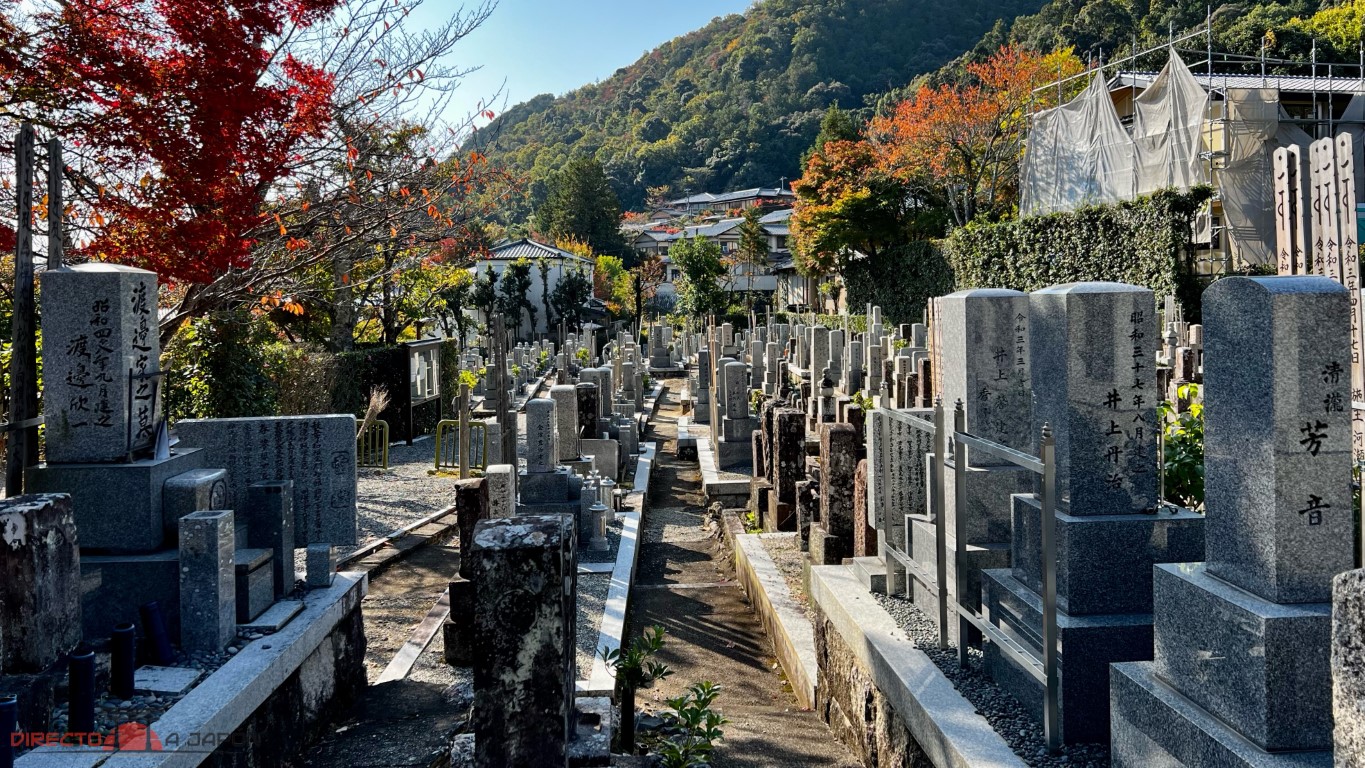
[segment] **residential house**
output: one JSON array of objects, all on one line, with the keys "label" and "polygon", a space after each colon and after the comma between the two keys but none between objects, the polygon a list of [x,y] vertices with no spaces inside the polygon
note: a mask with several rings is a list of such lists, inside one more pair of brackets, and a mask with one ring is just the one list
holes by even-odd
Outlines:
[{"label": "residential house", "polygon": [[[552,294],[563,276],[573,270],[585,275],[591,283],[595,266],[594,261],[556,247],[528,239],[503,242],[493,248],[488,258],[477,261],[471,268],[476,281],[482,279],[490,269],[497,274],[501,286],[501,278],[510,264],[520,259],[527,259],[531,264],[531,284],[527,297],[529,302],[535,309],[535,322],[531,326],[523,320],[522,337],[527,338],[557,330],[546,326],[544,292],[547,288]],[[600,302],[590,299],[588,303],[590,312],[600,310]],[[474,311],[479,323],[486,323],[489,319],[480,311]],[[545,280],[542,285],[540,266],[543,262],[547,268]]]}]

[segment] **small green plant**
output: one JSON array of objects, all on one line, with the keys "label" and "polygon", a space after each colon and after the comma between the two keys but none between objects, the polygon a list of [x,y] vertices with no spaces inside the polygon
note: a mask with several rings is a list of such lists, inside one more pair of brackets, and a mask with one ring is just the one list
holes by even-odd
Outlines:
[{"label": "small green plant", "polygon": [[706,681],[693,684],[684,695],[668,700],[669,711],[662,713],[664,725],[659,732],[659,738],[652,751],[659,755],[663,768],[702,768],[708,765],[716,743],[724,735],[720,727],[729,721],[711,707],[721,690],[719,685]]},{"label": "small green plant", "polygon": [[613,668],[621,704],[621,725],[618,733],[619,749],[626,754],[633,754],[635,750],[635,694],[639,688],[648,686],[671,675],[673,671],[664,664],[651,658],[663,647],[664,631],[662,626],[654,625],[641,636],[634,639],[628,649],[610,649],[604,646],[599,653],[606,665]]},{"label": "small green plant", "polygon": [[875,407],[873,397],[864,390],[859,390],[852,395],[851,399],[854,405],[858,406],[864,413],[871,413]]},{"label": "small green plant", "polygon": [[752,413],[758,413],[764,401],[764,394],[762,390],[758,389],[750,390],[750,405]]},{"label": "small green plant", "polygon": [[892,343],[893,350],[899,350],[908,346],[909,342],[905,339],[894,339]]},{"label": "small green plant", "polygon": [[759,520],[758,513],[752,509],[743,513],[742,521],[744,526],[745,532],[750,534],[763,532]]},{"label": "small green plant", "polygon": [[459,373],[459,377],[460,383],[464,385],[471,391],[478,385],[479,375],[472,371],[466,370],[461,370]]},{"label": "small green plant", "polygon": [[575,357],[579,364],[585,366],[589,363],[590,357],[589,350],[586,348],[580,348],[575,352]]},{"label": "small green plant", "polygon": [[1159,416],[1164,429],[1164,447],[1162,461],[1164,480],[1164,496],[1166,501],[1194,510],[1201,509],[1204,501],[1204,427],[1203,404],[1198,402],[1199,384],[1187,383],[1177,388],[1177,397],[1189,404],[1185,412],[1178,412],[1176,404],[1166,400],[1159,406]]},{"label": "small green plant", "polygon": [[642,386],[645,391],[652,389],[652,380],[648,373],[642,375]]}]

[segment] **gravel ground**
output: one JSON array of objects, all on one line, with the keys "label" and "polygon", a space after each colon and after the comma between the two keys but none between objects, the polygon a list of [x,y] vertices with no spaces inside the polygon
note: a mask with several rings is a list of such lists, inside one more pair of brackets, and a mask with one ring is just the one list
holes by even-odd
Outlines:
[{"label": "gravel ground", "polygon": [[1060,755],[1048,756],[1041,729],[1012,697],[1002,691],[987,679],[981,669],[982,655],[980,651],[969,650],[969,667],[963,670],[959,665],[955,646],[946,651],[938,649],[938,633],[936,624],[905,598],[887,596],[873,593],[875,597],[920,649],[926,653],[958,690],[987,720],[1021,758],[1036,768],[1107,768],[1110,764],[1108,744],[1065,745]]},{"label": "gravel ground", "polygon": [[[454,503],[453,477],[433,475],[435,442],[429,438],[416,441],[410,446],[399,444],[389,448],[389,470],[363,468],[359,470],[357,491],[358,507],[358,540],[362,543],[387,534],[437,512]],[[346,555],[351,550],[347,549],[339,554]]]},{"label": "gravel ground", "polygon": [[622,537],[623,521],[618,517],[607,526],[606,537],[610,549],[603,551],[592,551],[586,548],[586,542],[580,539],[578,557],[579,563],[589,563],[616,562]]},{"label": "gravel ground", "polygon": [[577,635],[577,679],[587,679],[591,674],[592,666],[597,653],[597,644],[600,634],[600,629],[611,582],[611,574],[596,574],[588,575],[580,574],[578,578],[577,617],[576,625]]},{"label": "gravel ground", "polygon": [[793,599],[802,606],[808,618],[814,620],[814,612],[809,603],[802,581],[803,560],[799,545],[799,537],[794,534],[760,534],[760,540],[783,576]]}]

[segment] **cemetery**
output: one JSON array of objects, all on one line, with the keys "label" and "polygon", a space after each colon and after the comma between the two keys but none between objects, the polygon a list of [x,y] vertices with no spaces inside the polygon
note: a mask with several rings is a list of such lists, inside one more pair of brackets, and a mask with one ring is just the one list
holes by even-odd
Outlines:
[{"label": "cemetery", "polygon": [[[678,261],[716,259],[679,279],[677,312],[646,296],[645,273],[568,236],[554,247],[523,237],[486,250],[440,288],[448,315],[393,323],[395,266],[372,301],[330,283],[332,314],[367,308],[378,326],[325,350],[295,341],[308,296],[263,295],[251,312],[176,319],[170,306],[190,294],[181,276],[65,250],[61,141],[39,152],[28,123],[16,142],[17,221],[9,347],[3,350],[5,487],[0,511],[0,768],[298,767],[645,768],[824,765],[840,768],[1319,768],[1365,765],[1365,544],[1360,475],[1365,463],[1365,345],[1353,133],[1290,142],[1261,156],[1275,200],[1274,262],[1216,275],[1194,274],[1192,234],[1215,194],[1200,183],[1068,210],[1072,200],[1032,198],[1048,215],[978,222],[916,251],[935,267],[905,278],[872,254],[846,254],[851,280],[814,286],[820,304],[774,307],[771,296],[699,302],[695,273],[730,274],[732,252],[691,241]],[[248,413],[197,413],[212,358],[259,352],[245,326],[275,312],[281,330],[238,381],[277,379]],[[526,252],[551,253],[559,264],[534,293]],[[591,272],[616,262],[609,311]],[[1113,107],[1098,75],[1077,103]],[[1173,44],[1166,77],[1190,84]],[[1057,145],[1081,139],[1043,121]],[[1029,195],[1049,191],[1034,165]]]}]

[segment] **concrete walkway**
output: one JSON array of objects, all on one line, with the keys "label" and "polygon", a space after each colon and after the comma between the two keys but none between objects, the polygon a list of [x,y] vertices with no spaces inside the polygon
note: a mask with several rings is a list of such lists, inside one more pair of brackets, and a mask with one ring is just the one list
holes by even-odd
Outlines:
[{"label": "concrete walkway", "polygon": [[728,550],[704,528],[700,473],[695,465],[675,459],[676,422],[681,411],[672,386],[652,427],[659,449],[651,480],[639,572],[632,600],[628,638],[654,624],[666,629],[665,646],[659,657],[674,670],[673,676],[638,695],[641,710],[664,709],[666,699],[680,695],[690,684],[707,679],[723,686],[715,707],[729,719],[713,763],[718,768],[786,768],[792,766],[860,766],[813,713],[800,709],[772,652],[772,646],[740,587],[736,584]]}]

